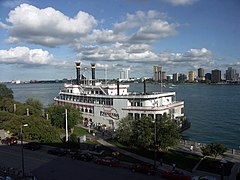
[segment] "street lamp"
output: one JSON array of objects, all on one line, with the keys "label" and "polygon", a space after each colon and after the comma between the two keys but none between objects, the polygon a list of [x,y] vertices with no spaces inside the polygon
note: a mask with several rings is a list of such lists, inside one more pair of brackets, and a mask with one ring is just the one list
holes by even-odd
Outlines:
[{"label": "street lamp", "polygon": [[67,115],[68,112],[66,108],[65,111],[65,131],[66,137],[66,141],[67,143],[69,139],[68,134],[68,113]]},{"label": "street lamp", "polygon": [[154,126],[154,169],[156,169],[156,165],[157,151],[156,146],[157,148],[156,142],[157,144],[157,138],[156,125],[156,117],[154,121],[153,120]]},{"label": "street lamp", "polygon": [[25,173],[24,164],[24,160],[23,145],[23,127],[27,127],[29,125],[27,124],[21,124],[20,131],[21,142],[21,146],[22,160],[22,174],[23,172],[22,176],[24,177]]},{"label": "street lamp", "polygon": [[221,180],[225,179],[224,178],[225,170],[225,164],[228,162],[226,160],[222,160],[220,161],[221,165],[222,172],[221,175]]}]

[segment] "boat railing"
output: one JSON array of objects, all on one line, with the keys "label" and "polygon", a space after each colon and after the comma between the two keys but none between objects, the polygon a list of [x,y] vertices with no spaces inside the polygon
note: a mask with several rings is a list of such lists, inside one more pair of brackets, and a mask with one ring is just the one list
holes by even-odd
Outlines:
[{"label": "boat railing", "polygon": [[101,86],[99,86],[99,89],[105,94],[103,95],[107,95],[107,94]]}]

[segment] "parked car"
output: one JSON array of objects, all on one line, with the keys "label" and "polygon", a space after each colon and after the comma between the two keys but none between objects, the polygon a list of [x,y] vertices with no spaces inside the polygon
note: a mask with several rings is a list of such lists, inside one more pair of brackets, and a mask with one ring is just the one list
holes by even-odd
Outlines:
[{"label": "parked car", "polygon": [[111,157],[107,157],[109,156],[105,157],[97,158],[95,161],[95,163],[104,165],[112,167],[116,167],[120,166],[120,161],[115,158]]},{"label": "parked car", "polygon": [[48,150],[48,154],[51,154],[59,156],[63,156],[67,154],[67,151],[65,149],[61,148],[55,148]]},{"label": "parked car", "polygon": [[157,171],[156,171],[152,165],[148,164],[140,163],[142,164],[137,164],[130,167],[130,170],[133,172],[139,172],[144,173],[149,175],[153,175],[156,174]]},{"label": "parked car", "polygon": [[37,150],[41,148],[41,145],[37,142],[30,142],[28,143],[23,145],[23,148],[32,150],[33,151]]},{"label": "parked car", "polygon": [[174,171],[167,171],[162,174],[162,178],[163,177],[167,179],[174,180],[191,180],[191,176],[185,175],[183,174],[185,173],[176,170]]},{"label": "parked car", "polygon": [[1,142],[2,144],[13,145],[18,143],[17,139],[14,137],[7,137],[1,140]]},{"label": "parked car", "polygon": [[90,161],[94,158],[93,157],[90,153],[81,152],[77,152],[70,157],[73,159],[75,159],[85,161]]}]

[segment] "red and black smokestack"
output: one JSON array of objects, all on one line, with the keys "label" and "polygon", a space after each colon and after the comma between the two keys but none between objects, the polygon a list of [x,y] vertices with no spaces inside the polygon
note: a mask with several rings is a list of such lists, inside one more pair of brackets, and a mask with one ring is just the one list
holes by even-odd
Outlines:
[{"label": "red and black smokestack", "polygon": [[117,95],[120,95],[120,88],[119,85],[120,87],[119,83],[119,79],[117,79]]},{"label": "red and black smokestack", "polygon": [[144,77],[144,95],[146,95],[146,79]]},{"label": "red and black smokestack", "polygon": [[91,63],[92,75],[92,85],[95,85],[95,67],[96,69],[95,63]]},{"label": "red and black smokestack", "polygon": [[76,70],[77,78],[76,79],[77,85],[80,85],[80,68],[81,62],[75,62],[76,66]]}]

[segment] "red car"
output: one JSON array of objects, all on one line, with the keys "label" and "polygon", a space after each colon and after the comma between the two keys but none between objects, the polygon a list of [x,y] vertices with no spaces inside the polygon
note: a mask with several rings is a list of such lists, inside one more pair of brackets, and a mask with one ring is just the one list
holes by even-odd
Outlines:
[{"label": "red car", "polygon": [[176,170],[174,171],[167,171],[162,174],[162,178],[163,177],[167,179],[174,180],[191,180],[191,176],[185,175],[183,173]]},{"label": "red car", "polygon": [[17,139],[14,137],[6,137],[6,138],[1,140],[1,142],[2,144],[13,145],[18,143]]},{"label": "red car", "polygon": [[116,167],[120,166],[120,161],[115,158],[111,157],[103,157],[101,158],[97,158],[95,161],[95,163],[104,165],[112,167]]},{"label": "red car", "polygon": [[148,175],[153,175],[157,173],[157,172],[152,165],[141,163],[143,164],[137,164],[130,167],[131,171],[134,172],[139,172],[144,173]]}]

